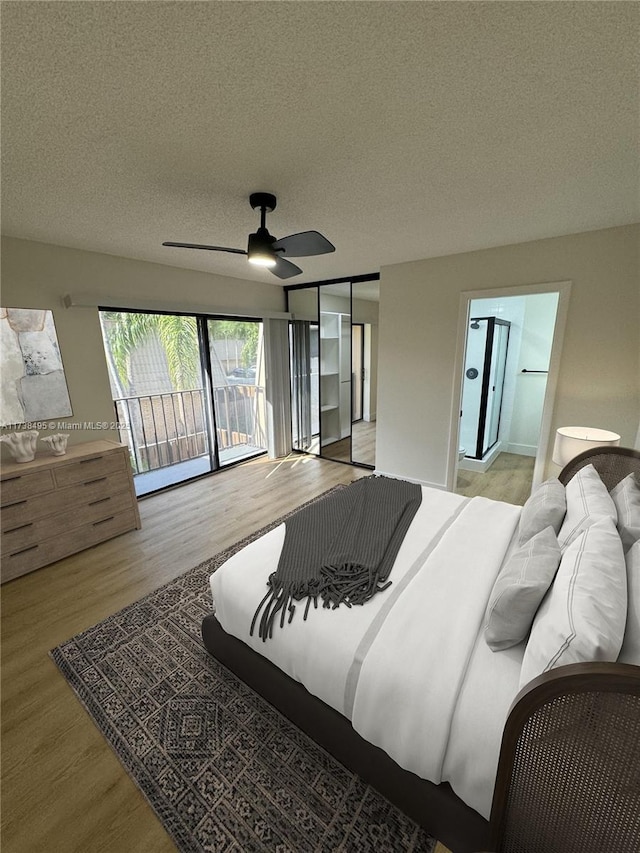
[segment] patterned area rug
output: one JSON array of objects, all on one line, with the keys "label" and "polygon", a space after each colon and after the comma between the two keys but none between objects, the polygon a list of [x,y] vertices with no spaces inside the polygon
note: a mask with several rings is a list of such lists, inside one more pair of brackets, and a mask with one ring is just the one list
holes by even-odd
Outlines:
[{"label": "patterned area rug", "polygon": [[106,620],[52,650],[51,657],[152,807],[179,850],[187,853],[353,853],[392,851],[433,853],[435,840],[316,744],[208,654],[201,641],[201,621],[211,610],[208,576],[234,552],[285,519],[281,518]]}]

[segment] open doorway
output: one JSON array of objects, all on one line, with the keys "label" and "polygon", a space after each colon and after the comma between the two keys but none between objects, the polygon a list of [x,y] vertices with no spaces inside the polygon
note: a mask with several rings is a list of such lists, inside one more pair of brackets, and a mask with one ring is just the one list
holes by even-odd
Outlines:
[{"label": "open doorway", "polygon": [[464,294],[461,312],[464,322],[460,337],[460,396],[456,474],[454,481],[454,491],[467,496],[479,495],[518,504],[524,503],[535,484],[541,480],[548,443],[552,407],[569,284],[559,284]]}]

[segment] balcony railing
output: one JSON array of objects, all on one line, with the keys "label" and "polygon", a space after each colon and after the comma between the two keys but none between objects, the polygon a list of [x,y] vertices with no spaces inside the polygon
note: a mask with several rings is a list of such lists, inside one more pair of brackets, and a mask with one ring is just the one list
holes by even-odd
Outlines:
[{"label": "balcony railing", "polygon": [[[119,438],[130,448],[134,474],[140,474],[208,455],[211,451],[210,429],[211,419],[203,388],[185,391],[118,398],[114,400],[118,422],[122,425]],[[263,420],[258,414],[262,406],[264,389],[258,386],[238,384],[213,388],[216,431],[219,455],[223,457],[225,451],[231,451],[246,445],[261,449],[266,447]]]}]

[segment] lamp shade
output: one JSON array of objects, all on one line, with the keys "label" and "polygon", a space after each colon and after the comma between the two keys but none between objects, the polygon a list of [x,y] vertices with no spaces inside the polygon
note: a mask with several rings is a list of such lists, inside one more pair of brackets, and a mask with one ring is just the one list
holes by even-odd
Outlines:
[{"label": "lamp shade", "polygon": [[574,457],[591,448],[602,446],[616,446],[620,444],[620,436],[613,432],[597,428],[572,426],[559,428],[556,434],[552,459],[554,463],[563,467]]},{"label": "lamp shade", "polygon": [[272,247],[274,240],[265,229],[260,228],[256,233],[249,235],[248,248],[247,252],[249,262],[257,266],[270,267],[274,267],[277,262],[277,257]]}]

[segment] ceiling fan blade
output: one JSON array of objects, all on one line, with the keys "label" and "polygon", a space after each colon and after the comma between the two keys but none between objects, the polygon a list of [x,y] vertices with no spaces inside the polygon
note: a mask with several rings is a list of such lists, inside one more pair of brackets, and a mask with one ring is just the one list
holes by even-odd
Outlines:
[{"label": "ceiling fan blade", "polygon": [[282,238],[274,242],[272,248],[276,251],[283,251],[286,256],[295,257],[304,257],[334,252],[335,248],[332,243],[317,231],[305,231]]},{"label": "ceiling fan blade", "polygon": [[186,243],[170,241],[162,242],[163,246],[184,248],[226,252],[246,255],[247,251],[233,248],[214,246],[202,244]]},{"label": "ceiling fan blade", "polygon": [[282,279],[285,279],[302,273],[302,270],[297,266],[291,262],[281,257],[278,257],[275,266],[269,268],[270,272]]}]

